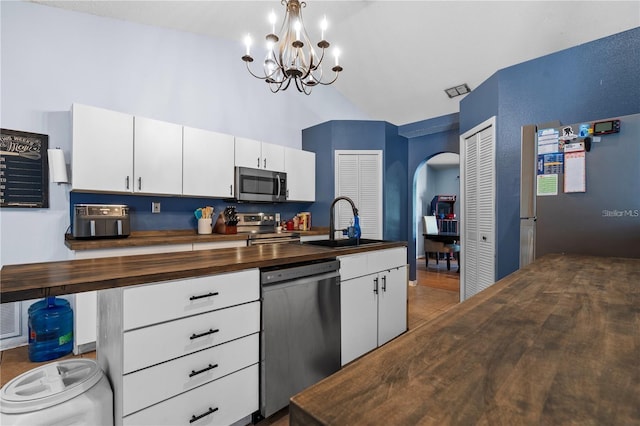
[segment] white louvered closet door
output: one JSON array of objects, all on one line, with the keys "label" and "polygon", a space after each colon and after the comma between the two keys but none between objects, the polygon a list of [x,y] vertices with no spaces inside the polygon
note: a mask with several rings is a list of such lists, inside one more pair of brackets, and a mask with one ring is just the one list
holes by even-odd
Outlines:
[{"label": "white louvered closet door", "polygon": [[[358,209],[362,234],[362,238],[382,239],[382,151],[336,151],[335,160],[335,196],[346,196],[352,199]],[[345,201],[337,201],[335,212],[335,223],[336,229],[345,229],[350,225],[353,217],[351,206]]]},{"label": "white louvered closet door", "polygon": [[461,170],[463,186],[461,190],[462,231],[461,236],[462,243],[461,250],[461,300],[465,300],[495,283],[495,125],[495,117],[466,133],[461,138],[462,147]]}]

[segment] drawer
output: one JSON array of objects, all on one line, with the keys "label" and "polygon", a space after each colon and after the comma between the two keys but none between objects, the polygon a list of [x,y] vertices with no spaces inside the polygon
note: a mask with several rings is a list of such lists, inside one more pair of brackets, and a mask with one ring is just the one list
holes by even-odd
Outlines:
[{"label": "drawer", "polygon": [[125,332],[123,336],[123,373],[125,374],[204,349],[227,342],[234,339],[258,332],[260,325],[260,302],[256,302],[240,305],[134,330]]},{"label": "drawer", "polygon": [[[256,364],[187,392],[183,393],[163,402],[123,418],[123,425],[139,426],[148,425],[158,426],[163,425],[191,425],[195,426],[206,425],[226,425],[231,424],[258,410],[258,365]],[[199,419],[193,420],[199,416],[203,416]]]},{"label": "drawer", "polygon": [[357,254],[346,256],[337,257],[340,261],[340,273],[341,281],[343,281],[368,274],[367,267],[367,253]]},{"label": "drawer", "polygon": [[407,264],[406,248],[395,248],[368,252],[368,266],[367,268],[369,273],[374,273],[403,266]]},{"label": "drawer", "polygon": [[123,291],[123,322],[124,331],[153,324],[193,315],[238,304],[259,300],[259,269],[252,269],[242,271],[181,280],[171,281],[128,288]]},{"label": "drawer", "polygon": [[127,415],[179,394],[220,378],[246,367],[258,363],[259,359],[259,333],[242,338],[164,363],[123,376],[123,414]]}]

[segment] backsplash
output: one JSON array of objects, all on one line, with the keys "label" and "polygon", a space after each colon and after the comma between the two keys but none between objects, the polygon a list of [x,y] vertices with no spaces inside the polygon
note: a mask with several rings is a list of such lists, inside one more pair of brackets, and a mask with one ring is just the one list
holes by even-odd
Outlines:
[{"label": "backsplash", "polygon": [[[73,227],[73,204],[127,204],[130,209],[130,215],[131,231],[170,230],[197,229],[197,222],[193,212],[199,207],[210,206],[214,207],[214,219],[228,205],[235,205],[238,212],[250,212],[281,213],[282,220],[290,219],[299,212],[308,211],[313,203],[288,202],[284,203],[241,203],[219,199],[203,198],[131,195],[125,194],[100,194],[92,193],[70,192],[70,222]],[[152,202],[160,202],[160,213],[151,213]]]}]

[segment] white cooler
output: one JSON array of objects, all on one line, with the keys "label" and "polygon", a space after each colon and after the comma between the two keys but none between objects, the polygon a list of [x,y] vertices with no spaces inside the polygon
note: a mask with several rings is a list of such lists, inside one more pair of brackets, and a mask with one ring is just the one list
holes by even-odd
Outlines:
[{"label": "white cooler", "polygon": [[24,373],[4,385],[0,390],[0,422],[1,426],[16,425],[113,425],[113,394],[107,378],[94,360],[81,358],[49,363]]}]

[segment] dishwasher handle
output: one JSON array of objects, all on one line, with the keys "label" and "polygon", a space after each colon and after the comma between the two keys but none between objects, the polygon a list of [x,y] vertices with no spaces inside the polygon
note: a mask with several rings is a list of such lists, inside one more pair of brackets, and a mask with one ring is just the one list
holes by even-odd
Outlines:
[{"label": "dishwasher handle", "polygon": [[285,281],[281,281],[270,283],[262,283],[262,286],[265,291],[267,291],[271,288],[279,288],[286,287],[294,285],[302,285],[311,283],[315,283],[321,281],[330,280],[334,280],[338,286],[340,283],[340,276],[339,271],[335,271],[322,274],[308,276]]}]

